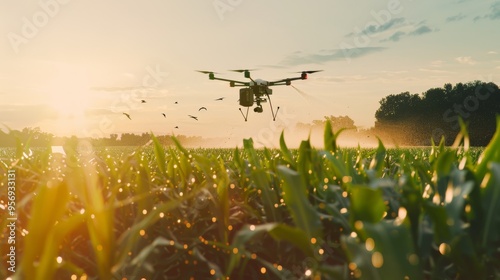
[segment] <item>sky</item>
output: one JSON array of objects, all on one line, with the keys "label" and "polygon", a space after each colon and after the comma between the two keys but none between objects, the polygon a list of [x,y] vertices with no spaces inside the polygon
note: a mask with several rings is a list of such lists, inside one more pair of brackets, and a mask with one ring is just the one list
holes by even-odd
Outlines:
[{"label": "sky", "polygon": [[[152,132],[156,134],[169,134],[225,138],[227,143],[239,143],[244,137],[265,145],[274,145],[283,129],[286,136],[293,137],[295,124],[320,120],[327,116],[349,116],[359,128],[372,128],[382,97],[403,92],[420,93],[434,87],[477,80],[500,84],[500,1],[478,0],[413,1],[409,0],[343,1],[319,0],[312,2],[293,0],[219,0],[151,1],[111,0],[105,1],[59,0],[20,1],[7,0],[0,3],[0,83],[0,129],[21,129],[25,127],[36,127],[59,136],[107,137],[111,134]],[[267,102],[261,114],[250,112],[246,123],[239,110],[239,87],[230,88],[227,82],[209,80],[208,76],[195,70],[214,71],[218,77],[246,81],[242,73],[228,71],[232,69],[253,69],[251,76],[269,81],[298,76],[301,70],[323,70],[293,84],[299,91],[290,86],[273,86],[272,105],[280,108],[274,122]],[[197,111],[202,105],[208,110]],[[123,113],[130,114],[130,121]]]}]

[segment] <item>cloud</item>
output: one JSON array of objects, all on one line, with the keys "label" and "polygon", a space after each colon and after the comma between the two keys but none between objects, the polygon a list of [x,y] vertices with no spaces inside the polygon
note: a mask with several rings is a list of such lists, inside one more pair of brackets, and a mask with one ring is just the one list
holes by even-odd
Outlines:
[{"label": "cloud", "polygon": [[493,4],[492,4],[490,8],[491,8],[491,12],[490,13],[486,15],[489,19],[493,20],[497,20],[500,19],[500,1],[498,1]]},{"label": "cloud", "polygon": [[22,122],[35,123],[43,120],[52,119],[58,119],[58,114],[49,105],[45,104],[34,104],[30,105],[16,104],[11,104],[7,105],[0,105],[0,110],[2,113],[2,121]]},{"label": "cloud", "polygon": [[372,35],[386,31],[392,28],[398,27],[404,24],[407,21],[403,18],[394,18],[383,24],[379,25],[370,25],[366,26],[363,30],[356,32],[352,32],[346,35],[346,37],[350,37],[362,35]]},{"label": "cloud", "polygon": [[429,27],[425,25],[423,25],[412,31],[407,35],[414,36],[418,36],[423,34],[432,32],[433,30]]},{"label": "cloud", "polygon": [[482,16],[477,16],[472,20],[477,21],[481,19],[500,20],[500,1],[498,1],[490,5],[489,13],[486,14]]},{"label": "cloud", "polygon": [[466,16],[461,13],[460,14],[453,16],[451,16],[447,18],[446,19],[447,22],[453,22],[462,20],[466,18],[468,16]]},{"label": "cloud", "polygon": [[425,20],[417,23],[411,22],[403,17],[393,18],[382,24],[378,24],[374,23],[365,27],[364,29],[354,28],[354,31],[344,36],[350,38],[355,37],[354,41],[368,41],[380,35],[378,42],[385,42],[389,41],[396,42],[407,36],[416,36],[437,31],[439,30],[435,28],[434,29],[425,24]]},{"label": "cloud", "polygon": [[457,57],[455,60],[459,62],[461,64],[465,64],[472,65],[476,64],[476,61],[471,58],[470,56],[465,56],[467,57]]},{"label": "cloud", "polygon": [[386,39],[382,40],[381,42],[387,41],[391,41],[396,42],[400,40],[405,34],[406,36],[406,33],[402,31],[398,31],[396,32]]},{"label": "cloud", "polygon": [[429,26],[425,25],[420,25],[424,23],[422,22],[416,25],[420,27],[418,27],[410,31],[406,32],[401,30],[397,31],[387,38],[380,40],[380,42],[385,42],[389,41],[396,42],[407,36],[417,36],[433,32],[438,30],[436,29],[432,30]]},{"label": "cloud", "polygon": [[279,64],[284,65],[293,66],[307,64],[320,64],[331,61],[348,60],[365,56],[372,53],[381,51],[387,49],[383,47],[362,47],[358,48],[354,47],[352,48],[347,46],[340,49],[326,50],[319,53],[311,54],[305,54],[301,52],[296,52],[285,57]]}]

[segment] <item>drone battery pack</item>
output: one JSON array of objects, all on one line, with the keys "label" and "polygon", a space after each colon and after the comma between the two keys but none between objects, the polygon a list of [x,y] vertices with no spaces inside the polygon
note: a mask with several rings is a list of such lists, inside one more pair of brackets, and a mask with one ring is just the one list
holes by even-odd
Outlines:
[{"label": "drone battery pack", "polygon": [[254,101],[253,94],[252,90],[249,88],[241,88],[240,91],[239,102],[240,106],[249,107],[253,106]]}]

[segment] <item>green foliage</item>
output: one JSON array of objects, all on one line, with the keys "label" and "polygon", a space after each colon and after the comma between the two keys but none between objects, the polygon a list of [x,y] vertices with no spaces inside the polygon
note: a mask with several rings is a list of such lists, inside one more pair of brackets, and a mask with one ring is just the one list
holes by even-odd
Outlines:
[{"label": "green foliage", "polygon": [[398,94],[391,94],[380,100],[380,106],[375,115],[376,121],[374,131],[379,135],[392,139],[401,145],[429,145],[429,140],[440,141],[443,137],[447,145],[452,145],[456,135],[460,132],[460,119],[464,120],[469,126],[468,131],[471,137],[466,137],[472,146],[487,146],[495,132],[495,122],[496,115],[500,114],[500,89],[495,83],[489,82],[474,81],[467,83],[458,83],[454,86],[446,84],[441,88],[432,88],[420,94],[412,94],[405,92]]},{"label": "green foliage", "polygon": [[[288,149],[282,133],[279,150],[255,149],[251,138],[243,141],[244,149],[185,149],[177,138],[172,138],[173,146],[164,147],[155,135],[147,145],[137,148],[96,148],[80,140],[66,146],[66,155],[54,154],[49,148],[35,149],[20,140],[16,149],[0,150],[0,172],[5,179],[9,170],[16,171],[17,257],[20,262],[13,279],[69,279],[85,275],[89,279],[190,279],[335,279],[484,279],[500,277],[500,219],[497,214],[500,210],[500,135],[498,131],[484,151],[470,147],[466,127],[462,122],[461,131],[453,147],[446,147],[444,141],[429,148],[387,149],[381,141],[376,149],[340,148],[337,141],[341,131],[334,132],[328,124],[325,128],[323,149],[313,148],[309,140],[304,140],[298,149]],[[2,211],[2,239],[7,237],[7,213]],[[8,200],[1,192],[0,206],[6,210]],[[2,262],[6,263],[7,244],[2,243]],[[12,274],[2,265],[0,277],[5,278]]]}]

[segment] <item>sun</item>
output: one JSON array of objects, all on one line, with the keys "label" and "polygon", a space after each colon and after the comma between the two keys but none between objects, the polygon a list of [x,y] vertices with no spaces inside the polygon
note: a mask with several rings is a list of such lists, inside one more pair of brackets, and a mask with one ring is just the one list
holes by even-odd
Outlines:
[{"label": "sun", "polygon": [[65,66],[60,68],[58,73],[56,73],[50,84],[48,92],[49,94],[49,105],[59,118],[68,120],[73,119],[80,119],[85,118],[85,113],[89,106],[89,86],[87,77],[83,71],[74,68],[74,67]]},{"label": "sun", "polygon": [[63,65],[58,65],[58,69],[48,83],[48,86],[45,91],[47,95],[46,99],[49,107],[56,119],[50,120],[49,127],[59,135],[68,135],[79,134],[87,128],[89,121],[87,114],[89,107],[90,109],[91,95],[90,86],[86,72],[81,68],[74,66],[65,64]]},{"label": "sun", "polygon": [[57,91],[52,93],[50,106],[54,110],[57,115],[59,119],[76,119],[85,117],[85,112],[88,107],[88,101],[83,94],[85,93],[76,89],[68,89],[66,90]]}]

